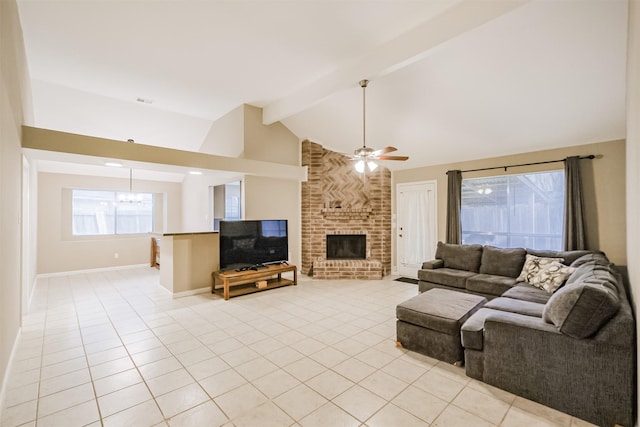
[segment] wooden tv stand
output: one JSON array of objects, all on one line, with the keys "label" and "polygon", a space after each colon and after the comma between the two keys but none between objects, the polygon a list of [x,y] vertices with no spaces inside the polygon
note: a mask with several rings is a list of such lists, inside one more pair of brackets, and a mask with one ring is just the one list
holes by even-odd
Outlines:
[{"label": "wooden tv stand", "polygon": [[[220,271],[212,273],[213,277],[212,293],[217,293],[222,295],[226,301],[232,297],[284,286],[293,285],[297,285],[297,269],[295,265],[281,264],[273,264],[253,270],[235,271],[237,270]],[[284,272],[293,272],[293,280],[288,279],[281,277]],[[266,286],[259,288],[256,283],[262,281],[266,281]]]}]

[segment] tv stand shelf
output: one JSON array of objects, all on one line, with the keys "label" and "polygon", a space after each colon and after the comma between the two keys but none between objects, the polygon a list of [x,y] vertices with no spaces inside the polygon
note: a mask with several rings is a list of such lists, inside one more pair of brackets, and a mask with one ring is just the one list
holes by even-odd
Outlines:
[{"label": "tv stand shelf", "polygon": [[[216,293],[221,295],[227,300],[232,297],[275,288],[291,285],[297,285],[297,269],[295,265],[281,264],[275,264],[253,270],[236,271],[234,270],[213,272],[213,278],[212,293]],[[293,272],[293,280],[281,277],[284,272]],[[256,282],[265,280],[267,283],[266,287],[258,288]]]}]

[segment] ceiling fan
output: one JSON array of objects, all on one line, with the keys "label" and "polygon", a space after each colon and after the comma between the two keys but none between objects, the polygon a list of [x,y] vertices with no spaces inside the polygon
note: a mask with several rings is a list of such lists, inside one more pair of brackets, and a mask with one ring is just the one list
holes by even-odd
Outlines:
[{"label": "ceiling fan", "polygon": [[369,168],[370,171],[374,171],[377,167],[377,164],[372,160],[395,160],[404,161],[408,160],[408,156],[390,156],[385,154],[397,151],[397,148],[389,146],[379,149],[370,148],[366,146],[366,88],[369,82],[368,80],[361,80],[359,83],[363,90],[363,146],[354,150],[355,168],[357,172],[362,173],[365,171],[365,166]]}]

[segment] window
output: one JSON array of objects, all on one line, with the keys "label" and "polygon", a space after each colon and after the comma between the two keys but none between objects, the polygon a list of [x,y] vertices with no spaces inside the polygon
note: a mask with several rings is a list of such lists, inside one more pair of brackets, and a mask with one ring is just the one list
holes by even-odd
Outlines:
[{"label": "window", "polygon": [[77,236],[134,234],[147,233],[153,231],[153,195],[149,193],[136,193],[95,190],[74,190],[72,192],[72,235]]},{"label": "window", "polygon": [[550,249],[561,250],[564,218],[564,172],[561,170],[546,172],[462,180],[462,203],[461,210],[462,242],[468,244],[485,244],[500,247],[520,247],[536,249]]}]

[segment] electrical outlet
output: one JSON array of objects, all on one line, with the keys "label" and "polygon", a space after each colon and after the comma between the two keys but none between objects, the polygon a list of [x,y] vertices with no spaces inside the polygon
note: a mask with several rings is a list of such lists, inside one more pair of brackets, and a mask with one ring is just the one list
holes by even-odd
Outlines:
[{"label": "electrical outlet", "polygon": [[117,259],[119,258],[119,254],[118,253],[114,253],[114,258]]}]

